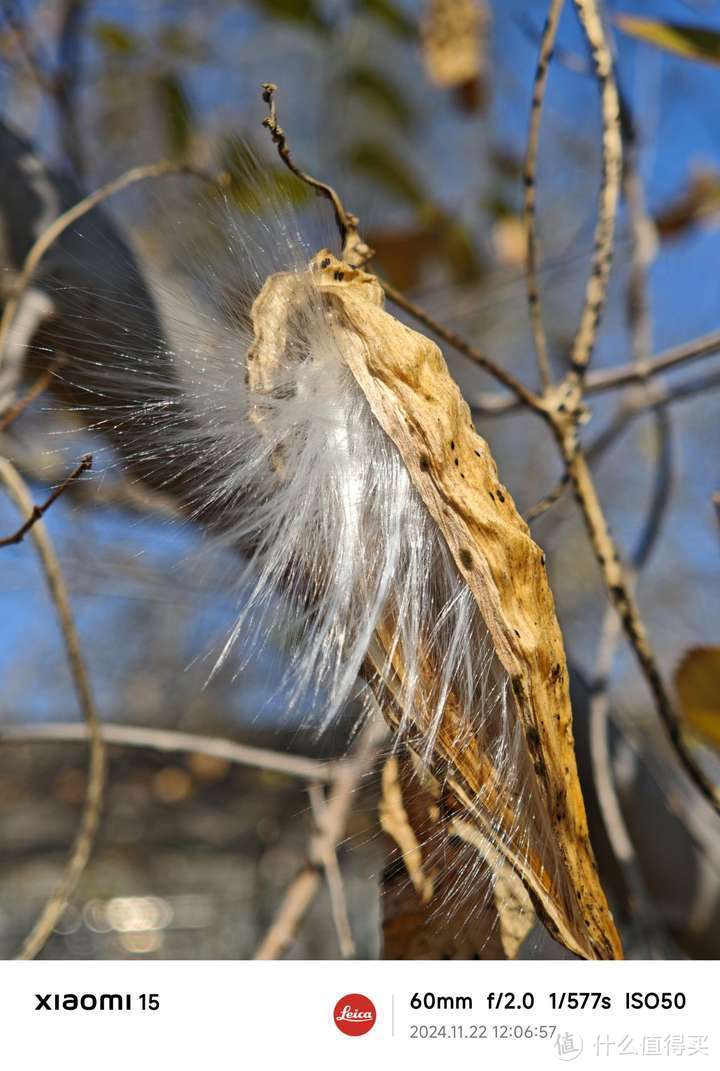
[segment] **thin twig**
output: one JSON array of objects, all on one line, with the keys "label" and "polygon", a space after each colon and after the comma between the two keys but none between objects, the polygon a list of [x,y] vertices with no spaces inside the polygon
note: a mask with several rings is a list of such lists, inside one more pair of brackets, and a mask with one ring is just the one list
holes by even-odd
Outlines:
[{"label": "thin twig", "polygon": [[715,809],[720,814],[720,793],[696,761],[684,739],[670,697],[663,680],[633,593],[621,563],[618,548],[609,530],[585,456],[569,438],[558,437],[558,442],[583,515],[592,546],[601,569],[611,600],[621,619],[625,633],[652,694],[657,710],[670,742],[686,772]]},{"label": "thin twig", "polygon": [[[633,918],[655,956],[661,954],[656,942],[661,930],[653,900],[649,894],[622,811],[613,773],[609,738],[611,673],[621,630],[621,622],[611,605],[604,614],[589,710],[589,744],[594,780],[601,813],[611,847],[627,883]],[[638,165],[634,125],[626,108],[626,146],[623,189],[630,227],[631,257],[627,291],[626,309],[634,362],[646,362],[651,350],[652,330],[648,281],[648,272],[654,252],[654,244],[648,241],[649,229],[652,225],[645,207],[644,191]],[[672,452],[672,425],[667,410],[657,409],[653,413],[657,438],[654,486],[649,505],[632,558],[632,570],[627,581],[631,586],[649,558],[658,539],[671,502],[673,475]],[[655,386],[646,382],[642,389],[631,388],[629,393],[651,395]]]},{"label": "thin twig", "polygon": [[333,917],[340,951],[343,958],[349,958],[355,954],[355,946],[349,921],[344,885],[338,861],[336,847],[330,838],[331,829],[327,801],[321,786],[313,783],[307,787],[312,810],[317,829],[317,854],[322,860],[329,892]]},{"label": "thin twig", "polygon": [[23,397],[8,408],[0,418],[0,432],[4,432],[25,410],[35,400],[46,390],[57,370],[65,364],[68,359],[63,355],[57,355],[39,376]]},{"label": "thin twig", "polygon": [[[276,916],[260,944],[254,958],[260,960],[272,960],[280,958],[293,943],[304,918],[320,888],[322,875],[323,860],[317,853],[317,842],[312,838],[307,860],[288,888]],[[334,848],[343,836],[349,811],[358,785],[373,765],[386,730],[379,718],[375,718],[363,730],[351,755],[336,777],[327,802],[326,839]]]},{"label": "thin twig", "polygon": [[524,517],[529,525],[543,515],[559,501],[563,496],[567,487],[569,486],[569,478],[564,474],[554,488],[541,499],[539,500],[524,513]]},{"label": "thin twig", "polygon": [[24,537],[37,523],[54,503],[81,474],[89,470],[92,466],[92,454],[86,454],[72,471],[41,505],[33,504],[29,515],[23,524],[11,535],[0,539],[0,548],[20,543]]},{"label": "thin twig", "polygon": [[0,365],[2,364],[4,349],[8,334],[21,299],[38,265],[49,249],[67,228],[98,205],[133,184],[149,179],[161,178],[170,175],[189,175],[208,181],[220,181],[222,176],[217,180],[192,165],[167,160],[154,164],[134,167],[82,199],[55,219],[37,238],[26,257],[13,289],[13,293],[6,303],[0,323]]},{"label": "thin twig", "polygon": [[622,173],[622,148],[619,98],[613,73],[611,52],[606,39],[596,0],[573,0],[590,49],[601,96],[602,140],[602,175],[590,276],[587,283],[585,299],[580,321],[571,349],[571,370],[580,380],[584,377],[594,347],[600,316],[605,303],[612,257],[615,221]]},{"label": "thin twig", "polygon": [[[699,376],[678,384],[670,385],[662,381],[650,383],[643,392],[634,387],[629,389],[610,423],[584,449],[587,460],[592,463],[599,461],[611,447],[617,443],[637,417],[651,411],[661,412],[679,402],[691,400],[720,388],[720,371],[714,374]],[[569,485],[567,477],[563,475],[553,489],[526,512],[525,517],[528,522],[534,521],[562,498]]]},{"label": "thin twig", "polygon": [[[361,238],[358,231],[359,220],[357,216],[347,210],[334,188],[316,179],[299,169],[292,159],[285,132],[279,125],[274,97],[278,87],[271,83],[264,83],[263,88],[263,98],[270,107],[270,114],[262,123],[270,132],[282,161],[294,175],[331,202],[341,239],[343,259],[352,266],[362,267],[374,253]],[[378,280],[388,298],[445,341],[493,376],[511,391],[521,403],[534,408],[538,408],[538,401],[534,394],[515,378],[448,328],[437,322],[427,313],[384,280]]]},{"label": "thin twig", "polygon": [[646,362],[639,362],[598,372],[587,378],[586,393],[598,393],[635,383],[643,383],[646,378],[659,375],[681,365],[703,358],[715,355],[720,351],[720,331],[715,331],[699,338],[667,350]]},{"label": "thin twig", "polygon": [[272,83],[262,83],[263,99],[269,106],[269,115],[263,120],[263,124],[269,131],[283,163],[299,179],[331,202],[341,239],[342,259],[351,266],[361,268],[375,253],[359,234],[359,218],[346,210],[341,199],[333,187],[328,184],[316,179],[300,169],[293,160],[287,142],[285,133],[278,121],[274,94],[278,87]]},{"label": "thin twig", "polygon": [[[18,959],[32,959],[41,951],[65,909],[87,864],[98,826],[106,773],[106,755],[101,728],[71,611],[68,595],[56,555],[44,524],[41,520],[33,526],[32,533],[52,600],[56,609],[76,692],[87,730],[89,741],[89,764],[86,794],[81,820],[61,879],[22,946]],[[27,514],[33,506],[29,492],[23,480],[8,460],[0,457],[0,480],[21,511]]]},{"label": "thin twig", "polygon": [[[308,757],[281,753],[220,738],[184,732],[111,723],[103,723],[103,735],[107,745],[151,749],[156,751],[206,755],[232,763],[318,783],[334,782],[342,763],[334,761],[325,762]],[[88,736],[86,727],[81,723],[41,723],[28,725],[0,725],[0,744],[12,744],[66,742],[84,742]]]},{"label": "thin twig", "polygon": [[[696,360],[714,356],[720,353],[720,331],[715,331],[706,335],[666,350],[647,361],[628,364],[588,373],[584,383],[584,395],[597,394],[644,382],[649,379]],[[484,392],[470,399],[470,408],[481,415],[496,416],[518,411],[525,403],[515,395],[507,395]],[[461,339],[463,346],[469,345]]]},{"label": "thin twig", "polygon": [[391,301],[440,338],[495,378],[512,392],[514,405],[518,407],[525,406],[545,415],[538,397],[514,376],[473,346],[457,333],[433,318],[422,308],[413,302],[390,284],[381,279],[380,282],[386,295]]},{"label": "thin twig", "polygon": [[526,238],[526,281],[531,327],[536,353],[542,388],[547,389],[551,382],[551,372],[548,354],[547,341],[542,318],[538,277],[536,234],[536,180],[540,125],[550,65],[559,21],[565,0],[551,0],[549,12],[542,36],[533,89],[531,112],[524,167],[524,222]]}]

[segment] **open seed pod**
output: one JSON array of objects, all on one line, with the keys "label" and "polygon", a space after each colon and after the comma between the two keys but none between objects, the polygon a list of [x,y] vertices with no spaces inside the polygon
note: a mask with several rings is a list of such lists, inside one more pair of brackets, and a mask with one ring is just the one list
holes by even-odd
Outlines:
[{"label": "open seed pod", "polygon": [[[436,344],[385,312],[382,289],[373,275],[351,268],[322,250],[306,271],[269,276],[251,311],[255,338],[248,354],[248,386],[252,397],[251,422],[267,443],[264,501],[280,500],[289,525],[302,508],[305,528],[282,562],[272,561],[275,575],[303,590],[309,621],[303,657],[339,700],[361,670],[394,732],[442,799],[445,831],[477,852],[477,871],[464,865],[456,880],[464,903],[487,896],[486,868],[511,869],[521,879],[548,930],[574,954],[593,959],[621,958],[621,945],[597,875],[575,763],[566,660],[542,554],[519,515]],[[281,433],[278,412],[301,414]],[[320,499],[308,505],[308,492]]]}]

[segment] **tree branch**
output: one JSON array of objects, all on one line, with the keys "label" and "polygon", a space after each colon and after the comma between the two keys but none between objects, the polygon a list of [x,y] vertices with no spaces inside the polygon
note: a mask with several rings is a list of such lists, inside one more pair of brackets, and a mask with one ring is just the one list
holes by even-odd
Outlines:
[{"label": "tree branch", "polygon": [[331,202],[341,239],[342,259],[350,266],[360,268],[371,258],[374,252],[361,237],[359,233],[359,218],[346,210],[341,199],[332,186],[316,179],[300,169],[292,158],[285,133],[278,121],[274,95],[278,87],[272,83],[264,83],[262,87],[263,91],[263,99],[269,106],[269,114],[263,121],[263,126],[268,129],[277,148],[280,158],[287,168],[304,183]]},{"label": "tree branch", "polygon": [[[235,764],[266,770],[316,783],[328,783],[334,780],[342,766],[342,762],[325,762],[308,757],[285,754],[224,739],[191,733],[111,723],[104,723],[103,735],[107,745],[150,749],[158,751],[208,755]],[[88,730],[80,723],[44,723],[25,726],[11,725],[0,725],[0,742],[6,744],[69,742],[82,742],[88,739]]]},{"label": "tree branch", "polygon": [[531,326],[536,353],[542,388],[547,390],[552,380],[547,347],[547,340],[542,318],[539,289],[536,238],[536,178],[541,116],[550,65],[559,21],[563,8],[564,0],[551,0],[549,12],[542,36],[534,82],[530,121],[524,168],[524,222],[526,237],[526,284]]},{"label": "tree branch", "polygon": [[362,731],[350,759],[346,761],[336,777],[326,805],[325,826],[322,834],[315,833],[311,838],[306,862],[290,885],[271,925],[260,944],[254,958],[258,960],[271,960],[280,958],[292,946],[304,918],[320,888],[322,871],[328,848],[334,852],[344,833],[348,816],[357,787],[376,761],[380,744],[386,733],[385,724],[375,716]]},{"label": "tree branch", "polygon": [[0,322],[0,366],[2,365],[5,346],[19,303],[37,267],[50,248],[66,229],[97,206],[119,192],[138,182],[173,175],[189,175],[207,181],[222,183],[223,175],[214,178],[193,165],[167,160],[154,164],[134,167],[82,199],[55,219],[38,237],[29,251],[14,286],[12,295],[6,302]]},{"label": "tree branch", "polygon": [[20,543],[24,537],[43,516],[53,504],[81,474],[90,469],[92,465],[92,455],[86,453],[76,467],[48,497],[41,505],[34,504],[25,522],[11,535],[0,539],[0,548]]},{"label": "tree branch", "polygon": [[[21,948],[18,959],[32,959],[41,951],[66,907],[86,867],[98,827],[106,774],[106,754],[99,720],[73,619],[66,587],[50,538],[43,523],[39,521],[33,526],[32,533],[52,600],[55,606],[80,707],[84,718],[89,742],[89,768],[86,795],[80,824],[62,877]],[[22,512],[29,513],[33,505],[27,486],[8,460],[0,457],[0,480]]]}]

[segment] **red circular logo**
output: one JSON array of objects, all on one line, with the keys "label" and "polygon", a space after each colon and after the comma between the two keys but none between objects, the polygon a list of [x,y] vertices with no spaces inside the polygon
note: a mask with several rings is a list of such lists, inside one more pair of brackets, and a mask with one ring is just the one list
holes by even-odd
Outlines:
[{"label": "red circular logo", "polygon": [[353,993],[345,996],[338,1000],[334,1009],[333,1016],[335,1024],[340,1031],[349,1036],[360,1036],[372,1029],[376,1020],[376,1010],[372,1000],[361,994]]}]

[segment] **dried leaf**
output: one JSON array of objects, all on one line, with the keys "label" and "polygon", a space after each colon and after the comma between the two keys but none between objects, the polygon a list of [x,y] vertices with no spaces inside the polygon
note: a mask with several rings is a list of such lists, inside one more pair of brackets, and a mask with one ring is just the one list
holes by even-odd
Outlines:
[{"label": "dried leaf", "polygon": [[404,865],[421,902],[427,903],[433,895],[433,881],[431,875],[425,873],[423,869],[422,849],[404,806],[402,792],[399,779],[399,763],[396,756],[391,756],[384,765],[382,777],[382,796],[379,811],[381,828],[395,841],[401,853]]},{"label": "dried leaf", "polygon": [[614,20],[623,32],[654,46],[691,60],[710,62],[714,64],[720,63],[720,32],[696,26],[623,15],[616,15]]},{"label": "dried leaf", "polygon": [[702,736],[705,740],[716,748],[720,749],[720,647],[697,647],[686,653],[676,672],[675,681],[682,718],[688,728]]},{"label": "dried leaf", "polygon": [[[374,276],[352,268],[323,251],[311,262],[311,280],[325,308],[344,360],[382,429],[396,446],[414,486],[438,529],[483,618],[496,656],[511,685],[510,712],[523,729],[516,758],[529,768],[538,808],[516,815],[521,803],[492,762],[491,749],[469,735],[460,697],[449,691],[434,741],[430,770],[442,786],[445,813],[472,826],[522,879],[550,932],[575,954],[588,958],[618,958],[623,951],[595,868],[574,755],[566,659],[540,548],[535,545],[507,490],[501,485],[487,445],[474,429],[469,411],[435,343],[405,326],[383,309],[383,291]],[[290,325],[307,299],[307,281],[292,273],[270,276],[252,309],[256,336],[249,371],[252,389],[270,391],[286,350]],[[392,619],[378,624],[367,658],[377,674],[384,674],[382,694],[378,697],[387,720],[397,728],[399,720],[387,667],[402,681],[404,669]],[[424,693],[429,695],[438,673],[435,656],[421,649],[417,654]],[[535,828],[550,830],[553,868],[529,837]],[[421,710],[413,712],[420,747],[428,731]]]},{"label": "dried leaf", "polygon": [[514,960],[520,947],[532,928],[535,920],[535,915],[530,898],[521,880],[475,826],[455,818],[450,825],[450,833],[473,845],[487,862],[493,873],[493,895],[495,908],[498,913],[500,937],[506,958]]},{"label": "dried leaf", "polygon": [[[440,784],[429,775],[412,751],[405,748],[402,757],[392,756],[388,761],[393,773],[388,781],[383,776],[383,810],[387,803],[386,786],[391,785],[392,810],[402,812],[402,820],[389,831],[397,848],[391,853],[383,875],[382,891],[384,959],[503,959],[507,956],[503,917],[493,893],[494,873],[489,863],[473,868],[475,891],[471,910],[460,927],[456,915],[447,906],[454,898],[457,881],[467,864],[466,846],[458,835],[450,830],[452,820],[445,808]],[[428,846],[438,839],[440,829],[445,833],[442,857],[434,856]],[[409,861],[404,850],[406,828],[411,830],[416,847]],[[413,877],[419,871],[425,877],[420,889]],[[401,832],[400,844],[395,838],[395,831]],[[408,860],[413,868],[413,873],[408,872]]]},{"label": "dried leaf", "polygon": [[423,56],[429,79],[437,86],[458,91],[460,104],[467,110],[473,110],[481,104],[484,96],[482,92],[486,63],[486,29],[488,21],[487,9],[481,0],[429,0],[422,31]]},{"label": "dried leaf", "polygon": [[691,176],[686,189],[677,197],[656,214],[654,221],[657,232],[662,239],[675,238],[682,235],[691,227],[705,220],[714,221],[720,212],[720,177],[715,170],[700,170]]}]

